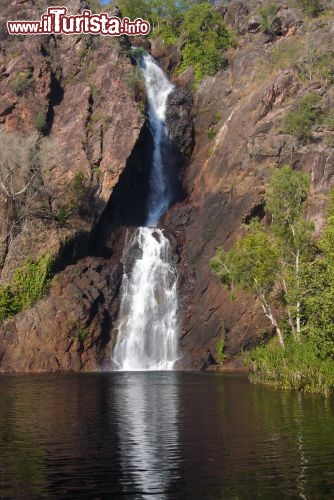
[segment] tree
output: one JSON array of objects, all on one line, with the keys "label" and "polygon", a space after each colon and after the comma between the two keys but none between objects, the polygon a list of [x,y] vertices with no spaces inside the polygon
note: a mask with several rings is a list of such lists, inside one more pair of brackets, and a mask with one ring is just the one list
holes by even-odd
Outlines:
[{"label": "tree", "polygon": [[31,138],[27,139],[17,137],[14,133],[0,136],[0,142],[3,153],[0,162],[0,202],[6,215],[3,219],[0,224],[2,239],[1,243],[7,245],[23,225],[25,220],[31,216],[31,207],[41,187],[42,183],[39,160],[38,159],[38,147]]},{"label": "tree", "polygon": [[195,5],[185,13],[183,22],[180,27],[183,45],[182,46],[182,59],[180,67],[180,71],[184,70],[189,66],[193,67],[195,75],[195,84],[200,82],[205,75],[212,75],[222,68],[225,62],[224,54],[224,50],[233,44],[234,40],[233,36],[226,26],[223,17],[209,3],[205,2]]},{"label": "tree", "polygon": [[310,189],[310,179],[308,174],[292,170],[290,166],[284,166],[273,173],[265,198],[266,209],[272,216],[271,230],[276,239],[280,254],[280,277],[284,292],[289,323],[293,334],[297,340],[300,338],[301,326],[300,316],[301,308],[300,269],[304,261],[304,256],[308,253],[312,240],[312,225],[304,219],[305,205],[306,199]]},{"label": "tree", "polygon": [[288,165],[274,171],[265,196],[265,207],[272,217],[272,222],[268,230],[264,229],[258,221],[252,221],[245,236],[234,244],[228,252],[218,248],[216,255],[210,262],[212,270],[219,276],[223,283],[232,289],[235,286],[257,296],[264,312],[276,330],[281,346],[284,347],[284,337],[275,313],[276,305],[286,313],[294,339],[300,341],[301,325],[301,309],[302,291],[301,269],[309,255],[313,240],[312,225],[304,219],[305,205],[310,186],[310,180],[307,174],[293,170]]},{"label": "tree", "polygon": [[235,287],[256,295],[260,301],[263,311],[275,328],[282,348],[284,345],[283,335],[277,319],[275,316],[273,304],[277,294],[276,284],[278,275],[278,266],[279,254],[274,243],[258,221],[253,221],[249,226],[247,234],[241,239],[235,243],[231,250],[226,252],[221,248],[218,249],[216,255],[210,262],[211,268],[220,278],[223,284],[232,289]]},{"label": "tree", "polygon": [[308,263],[302,275],[303,285],[303,292],[304,312],[306,319],[305,333],[314,342],[322,357],[329,357],[334,359],[334,283],[334,189],[331,194],[331,198],[329,206],[327,224],[321,235],[318,245],[321,253],[315,259]]}]

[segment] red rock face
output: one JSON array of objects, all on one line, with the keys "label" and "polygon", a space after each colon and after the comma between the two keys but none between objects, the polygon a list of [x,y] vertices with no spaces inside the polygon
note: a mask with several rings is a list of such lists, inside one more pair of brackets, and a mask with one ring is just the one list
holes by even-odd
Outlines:
[{"label": "red rock face", "polygon": [[[33,175],[38,178],[38,185],[33,194],[33,203],[36,208],[23,216],[10,213],[5,193],[0,191],[0,209],[5,215],[6,222],[0,226],[1,256],[1,282],[5,284],[10,278],[13,270],[29,255],[37,257],[47,250],[56,255],[64,242],[74,238],[83,231],[90,232],[102,213],[134,147],[144,122],[144,117],[134,101],[128,82],[128,76],[132,74],[132,66],[119,40],[84,36],[34,37],[11,37],[4,32],[0,60],[1,75],[0,84],[1,99],[0,116],[0,145],[7,150],[8,161],[14,163],[18,178],[27,179]],[[20,4],[13,2],[0,12],[1,22],[18,17],[24,19],[37,19],[47,9],[47,1],[34,2],[28,1]],[[74,198],[73,187],[77,175],[81,176],[81,187],[87,201]],[[19,147],[32,152],[25,162],[16,162],[16,158]],[[84,2],[73,1],[68,3],[69,12],[77,13]],[[82,210],[79,206],[82,201],[85,205]],[[22,187],[18,182],[17,191]]]},{"label": "red rock face", "polygon": [[[96,229],[138,139],[145,121],[141,108],[135,101],[131,83],[133,67],[127,55],[127,42],[100,37],[78,36],[60,37],[10,37],[3,29],[0,34],[2,49],[0,57],[0,145],[5,154],[0,167],[1,172],[12,172],[10,180],[16,193],[29,184],[23,195],[10,196],[0,189],[0,279],[1,285],[10,282],[13,272],[28,257],[36,258],[48,251],[54,256],[56,271],[92,252],[96,255],[101,249],[97,240],[101,235]],[[111,260],[89,258],[67,268],[54,278],[49,296],[30,310],[22,313],[0,327],[0,371],[15,371],[94,370],[101,366],[102,356],[109,342],[117,305],[117,297],[121,276],[120,258],[121,250],[117,251],[117,240],[122,241],[120,233],[114,233],[111,253],[116,257]],[[38,19],[46,10],[48,1],[29,1],[23,2],[9,2],[0,12],[1,27],[9,19]],[[77,13],[86,2],[73,0],[67,3],[70,13]]]},{"label": "red rock face", "polygon": [[122,276],[122,266],[114,262],[96,258],[87,258],[72,266],[68,266],[66,270],[58,275],[54,280],[47,298],[41,301],[33,308],[15,317],[0,328],[0,372],[17,372],[92,371],[101,368],[103,361],[108,369],[108,345],[110,341],[110,332],[115,318],[117,298]]},{"label": "red rock face", "polygon": [[286,164],[310,173],[312,181],[312,191],[308,211],[318,233],[325,222],[328,191],[333,184],[334,164],[332,149],[327,140],[331,132],[322,128],[315,130],[311,141],[304,142],[284,132],[284,118],[302,96],[314,90],[323,96],[323,109],[333,105],[333,87],[323,82],[301,80],[293,64],[286,63],[286,68],[278,70],[268,65],[270,51],[277,45],[277,51],[292,35],[297,38],[291,43],[310,43],[319,47],[326,47],[329,42],[330,20],[322,32],[306,26],[301,30],[300,14],[284,6],[278,14],[281,24],[281,31],[269,34],[261,32],[258,26],[254,33],[248,28],[252,18],[251,5],[245,2],[233,2],[223,12],[227,22],[239,31],[238,48],[230,51],[228,68],[213,77],[205,78],[195,94],[195,149],[184,175],[184,185],[188,196],[186,201],[173,207],[165,217],[164,222],[177,236],[180,252],[180,285],[182,322],[182,343],[185,351],[184,362],[186,366],[201,367],[208,347],[215,356],[217,343],[222,334],[222,322],[224,323],[226,352],[227,356],[235,356],[271,335],[272,331],[255,297],[248,297],[239,292],[232,303],[228,292],[223,289],[218,278],[211,273],[209,262],[218,246],[228,249],[242,232],[242,224],[256,216],[263,217],[263,196],[273,168]]}]

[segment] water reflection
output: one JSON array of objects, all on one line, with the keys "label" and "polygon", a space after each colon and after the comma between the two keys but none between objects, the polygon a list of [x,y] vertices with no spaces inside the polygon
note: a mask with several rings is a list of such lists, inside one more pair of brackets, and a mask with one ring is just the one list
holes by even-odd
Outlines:
[{"label": "water reflection", "polygon": [[108,374],[0,377],[0,499],[105,499],[204,500],[269,498],[334,499],[334,399],[279,391],[261,386],[251,386],[244,377],[199,373],[151,372],[119,373]]},{"label": "water reflection", "polygon": [[170,373],[166,374],[162,373],[158,376],[154,373],[134,373],[120,374],[119,382],[114,387],[114,399],[117,405],[118,419],[118,432],[123,491],[131,494],[129,487],[139,493],[141,498],[148,498],[165,499],[172,482],[177,478],[179,451],[178,428],[178,393],[177,374]]}]

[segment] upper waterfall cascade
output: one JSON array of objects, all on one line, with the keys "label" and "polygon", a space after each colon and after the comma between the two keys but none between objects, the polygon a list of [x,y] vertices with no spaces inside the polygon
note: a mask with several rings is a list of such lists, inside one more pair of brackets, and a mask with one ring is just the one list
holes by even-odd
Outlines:
[{"label": "upper waterfall cascade", "polygon": [[148,115],[154,146],[150,177],[150,184],[147,205],[147,217],[145,227],[139,227],[126,244],[123,252],[124,271],[121,292],[121,302],[119,315],[117,340],[112,357],[112,368],[118,370],[171,370],[178,358],[177,299],[177,273],[171,262],[171,246],[163,231],[156,227],[161,217],[171,204],[172,194],[166,175],[163,154],[163,146],[168,144],[168,134],[165,121],[168,96],[174,88],[152,57],[147,55],[142,58],[141,68],[145,82],[148,100]]}]

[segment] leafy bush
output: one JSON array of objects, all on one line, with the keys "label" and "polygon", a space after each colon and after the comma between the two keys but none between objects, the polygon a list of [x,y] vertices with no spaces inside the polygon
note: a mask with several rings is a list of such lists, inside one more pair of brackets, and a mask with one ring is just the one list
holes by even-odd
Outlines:
[{"label": "leafy bush", "polygon": [[71,208],[68,204],[64,204],[66,205],[61,206],[56,215],[56,219],[60,224],[64,224],[70,215],[71,213]]},{"label": "leafy bush", "polygon": [[89,334],[89,329],[86,327],[80,327],[77,334],[78,338],[80,342],[84,342],[84,341],[87,337]]},{"label": "leafy bush", "polygon": [[219,363],[223,363],[223,362],[225,358],[225,340],[226,330],[224,322],[222,322],[221,329],[221,336],[217,344],[216,353],[216,358]]},{"label": "leafy bush", "polygon": [[132,96],[135,101],[144,104],[146,100],[146,93],[145,86],[142,74],[138,66],[136,66],[126,75],[125,79]]},{"label": "leafy bush", "polygon": [[144,48],[140,47],[133,47],[129,52],[129,54],[133,59],[138,60],[138,59],[140,60],[143,56],[147,54],[147,52]]},{"label": "leafy bush", "polygon": [[51,266],[52,260],[50,254],[45,254],[37,260],[27,259],[23,266],[15,270],[11,287],[16,296],[15,299],[18,304],[19,309],[22,310],[30,307],[40,298],[45,294],[50,284]]},{"label": "leafy bush", "polygon": [[13,316],[18,312],[17,306],[15,302],[13,293],[9,285],[4,286],[0,287],[0,323]]},{"label": "leafy bush", "polygon": [[21,311],[29,308],[46,293],[50,283],[51,275],[51,268],[52,260],[50,254],[45,254],[37,260],[27,259],[22,267],[16,269],[13,276],[12,284],[0,287],[0,320],[1,322],[11,317]]},{"label": "leafy bush", "polygon": [[213,126],[210,126],[207,132],[208,139],[211,140],[216,136],[216,133],[215,126],[211,125]]},{"label": "leafy bush", "polygon": [[312,16],[317,16],[323,9],[323,8],[320,1],[318,0],[296,0],[296,3],[298,7],[302,8],[305,13]]},{"label": "leafy bush", "polygon": [[67,206],[68,210],[72,211],[76,213],[82,214],[87,211],[89,202],[90,192],[89,188],[86,184],[86,179],[84,173],[81,171],[77,171],[75,175],[69,186],[69,203],[65,206]]},{"label": "leafy bush", "polygon": [[296,109],[293,111],[289,112],[285,119],[284,124],[285,131],[290,134],[297,136],[299,139],[306,140],[311,138],[312,134],[312,128],[317,122],[321,115],[321,111],[318,105],[321,98],[318,94],[310,93],[301,98]]},{"label": "leafy bush", "polygon": [[260,15],[261,20],[260,23],[261,30],[264,31],[268,30],[271,26],[275,16],[278,10],[278,7],[276,3],[270,3],[266,5],[259,8],[258,11]]},{"label": "leafy bush", "polygon": [[35,127],[40,133],[45,134],[47,131],[47,115],[45,111],[46,110],[40,109],[37,114],[35,118],[34,125]]},{"label": "leafy bush", "polygon": [[271,342],[266,346],[262,346],[255,349],[248,355],[248,363],[250,367],[250,379],[254,382],[259,382],[280,387],[280,388],[297,390],[305,392],[316,392],[321,393],[327,396],[334,391],[334,363],[330,360],[322,360],[317,355],[317,350],[315,346],[312,342],[296,342],[291,339],[286,342],[285,350],[281,349],[275,342]]},{"label": "leafy bush", "polygon": [[64,224],[71,215],[76,214],[84,216],[89,212],[90,208],[89,206],[91,198],[91,190],[87,183],[87,179],[82,171],[77,171],[71,182],[69,183],[65,199],[65,203],[60,206],[54,218],[61,224]]},{"label": "leafy bush", "polygon": [[11,81],[10,86],[17,96],[21,96],[26,93],[33,83],[33,73],[31,69],[27,69],[27,70],[20,71]]},{"label": "leafy bush", "polygon": [[180,27],[183,42],[181,63],[179,71],[184,71],[188,66],[192,66],[194,70],[195,85],[199,83],[205,75],[213,75],[225,65],[225,58],[223,53],[225,49],[234,44],[235,40],[233,35],[227,28],[221,15],[215,10],[213,6],[207,3],[201,3],[194,6],[185,13],[183,22]]}]

